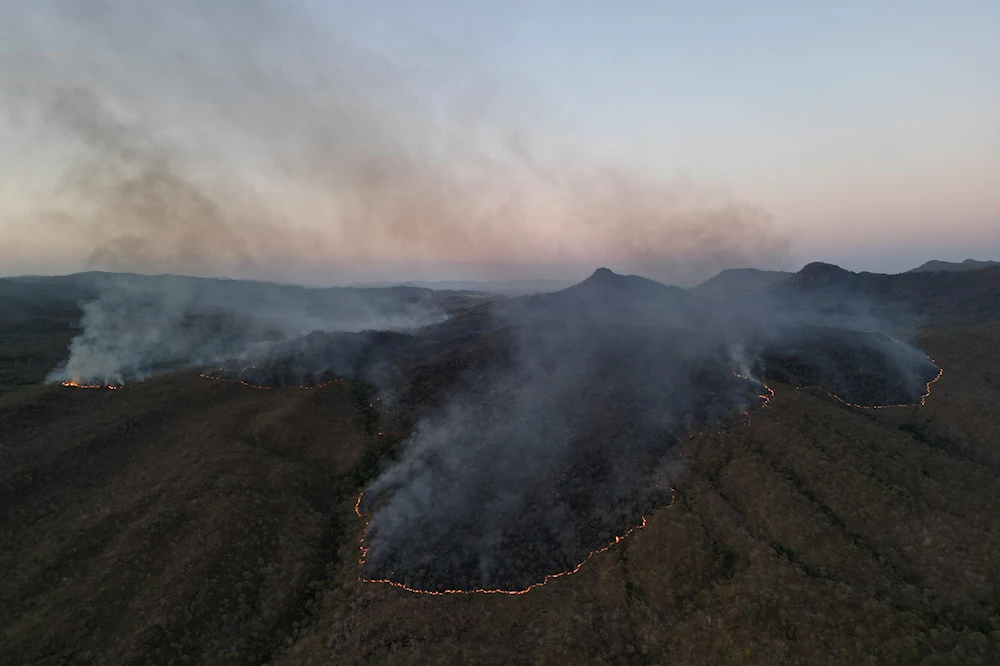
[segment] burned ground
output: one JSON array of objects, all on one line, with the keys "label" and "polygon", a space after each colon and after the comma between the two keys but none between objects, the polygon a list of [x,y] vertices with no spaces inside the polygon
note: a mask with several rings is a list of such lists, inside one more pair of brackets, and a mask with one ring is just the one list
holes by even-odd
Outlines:
[{"label": "burned ground", "polygon": [[797,388],[820,387],[848,403],[866,407],[913,404],[921,402],[929,386],[939,375],[939,368],[923,353],[882,334],[824,327],[799,327],[783,331],[762,348],[757,365],[757,374],[768,380],[792,385]]}]

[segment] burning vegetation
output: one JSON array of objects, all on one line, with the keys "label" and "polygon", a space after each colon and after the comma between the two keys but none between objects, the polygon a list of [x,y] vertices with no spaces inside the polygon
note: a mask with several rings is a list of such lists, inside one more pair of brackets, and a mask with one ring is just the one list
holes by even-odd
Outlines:
[{"label": "burning vegetation", "polygon": [[79,383],[75,381],[65,381],[60,384],[65,387],[84,389],[107,389],[112,390],[120,388],[120,385],[108,384],[91,384]]}]

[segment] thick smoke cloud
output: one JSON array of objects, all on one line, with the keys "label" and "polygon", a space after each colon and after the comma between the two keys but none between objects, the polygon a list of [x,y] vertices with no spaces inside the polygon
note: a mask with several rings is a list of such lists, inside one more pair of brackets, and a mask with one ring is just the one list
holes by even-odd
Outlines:
[{"label": "thick smoke cloud", "polygon": [[639,522],[644,511],[670,500],[670,477],[661,473],[677,438],[701,425],[718,425],[760,401],[758,387],[731,375],[728,361],[707,339],[694,337],[689,330],[658,327],[654,336],[647,330],[579,319],[539,321],[521,314],[515,320],[504,314],[496,338],[488,344],[495,356],[462,378],[442,407],[426,416],[406,446],[404,460],[384,473],[365,493],[366,507],[375,510],[368,530],[367,577],[391,579],[417,589],[523,589],[582,561],[587,553]]},{"label": "thick smoke cloud", "polygon": [[4,226],[11,242],[30,247],[49,241],[60,253],[84,256],[93,268],[323,281],[459,264],[533,264],[550,273],[556,266],[572,273],[601,264],[636,270],[662,279],[695,280],[722,267],[780,258],[785,242],[773,234],[765,211],[685,182],[657,178],[626,163],[607,164],[568,132],[552,130],[568,124],[536,104],[522,103],[521,88],[470,64],[387,48],[362,37],[364,29],[310,3],[90,2],[11,3],[4,12],[4,51],[0,65],[0,116],[30,170],[15,174],[23,201]]}]

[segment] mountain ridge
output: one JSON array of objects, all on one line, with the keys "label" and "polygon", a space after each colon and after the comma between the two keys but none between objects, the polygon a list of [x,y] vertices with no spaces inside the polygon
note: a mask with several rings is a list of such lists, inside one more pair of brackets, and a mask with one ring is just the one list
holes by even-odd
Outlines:
[{"label": "mountain ridge", "polygon": [[894,274],[862,272],[856,273],[832,264],[813,262],[791,276],[772,285],[768,290],[769,294],[793,305],[807,304],[829,310],[836,310],[862,304],[873,313],[885,316],[917,318],[924,323],[953,324],[1000,320],[1000,265],[967,271],[935,271]]},{"label": "mountain ridge", "polygon": [[939,260],[931,260],[926,262],[920,266],[909,270],[905,273],[931,272],[952,271],[963,271],[976,270],[993,266],[1000,266],[1000,262],[990,260],[980,261],[969,258],[961,262],[951,262]]}]

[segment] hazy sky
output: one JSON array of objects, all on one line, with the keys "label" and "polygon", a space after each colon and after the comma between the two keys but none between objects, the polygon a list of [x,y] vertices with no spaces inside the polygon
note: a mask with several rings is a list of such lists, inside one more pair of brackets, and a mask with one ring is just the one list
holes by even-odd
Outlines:
[{"label": "hazy sky", "polygon": [[897,271],[931,259],[1000,259],[1000,9],[999,2],[365,2],[0,2],[0,274],[71,271],[86,267],[244,275],[323,282],[384,277],[578,277],[600,263],[682,283],[699,279],[729,264],[795,269],[810,260],[832,261],[855,270]]}]

